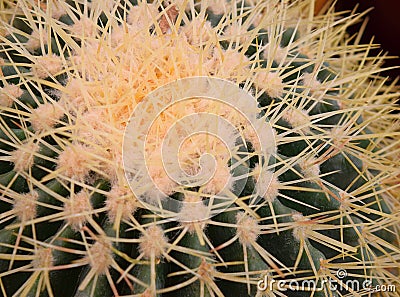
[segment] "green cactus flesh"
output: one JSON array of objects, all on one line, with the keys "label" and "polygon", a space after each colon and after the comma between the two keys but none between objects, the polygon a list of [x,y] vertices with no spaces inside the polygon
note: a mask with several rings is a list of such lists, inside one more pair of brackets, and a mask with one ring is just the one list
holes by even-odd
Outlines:
[{"label": "green cactus flesh", "polygon": [[[314,17],[312,1],[218,1],[127,2],[123,1],[36,1],[1,2],[0,81],[0,296],[64,297],[103,296],[330,296],[363,296],[372,293],[361,284],[400,286],[399,207],[400,162],[399,119],[395,112],[396,87],[379,75],[384,56],[370,56],[373,45],[360,45],[358,36],[348,36],[345,29],[361,20],[362,15],[347,16],[332,11]],[[159,209],[135,196],[126,179],[122,159],[122,145],[125,128],[134,109],[153,90],[176,80],[196,76],[221,78],[236,85],[254,96],[257,118],[272,126],[276,148],[266,159],[260,157],[258,144],[241,117],[219,103],[206,103],[203,98],[175,107],[160,116],[153,143],[164,136],[168,127],[185,113],[213,112],[238,125],[243,138],[232,141],[237,150],[234,157],[227,157],[220,142],[195,135],[181,146],[185,169],[196,174],[201,153],[215,153],[216,169],[213,179],[206,184],[192,187],[175,187],[169,178],[157,171],[162,164],[155,153],[151,159],[156,164],[151,176],[154,182],[174,200],[187,203],[175,213],[160,215]],[[222,181],[228,181],[227,191],[233,203],[203,219],[212,206],[201,201],[220,192]],[[298,283],[292,288],[276,286],[279,280]],[[257,286],[265,277],[273,284],[262,290]],[[397,296],[398,292],[386,290],[379,296]],[[304,281],[321,289],[300,288]],[[345,270],[346,276],[338,275],[338,270]],[[269,182],[257,178],[263,174]],[[156,199],[148,192],[148,200]]]}]

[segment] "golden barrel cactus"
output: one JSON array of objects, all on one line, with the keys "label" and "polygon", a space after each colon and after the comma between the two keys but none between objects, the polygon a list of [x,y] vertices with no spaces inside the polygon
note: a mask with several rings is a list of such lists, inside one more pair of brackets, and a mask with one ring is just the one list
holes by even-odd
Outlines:
[{"label": "golden barrel cactus", "polygon": [[381,74],[385,55],[371,56],[374,44],[360,44],[360,34],[350,37],[345,30],[363,19],[363,14],[338,13],[332,8],[321,14],[315,14],[313,0],[268,0],[84,1],[23,0],[1,2],[0,49],[0,291],[2,296],[48,296],[52,297],[113,296],[258,296],[398,296],[400,256],[399,232],[400,133],[396,102],[399,95],[397,87]]}]

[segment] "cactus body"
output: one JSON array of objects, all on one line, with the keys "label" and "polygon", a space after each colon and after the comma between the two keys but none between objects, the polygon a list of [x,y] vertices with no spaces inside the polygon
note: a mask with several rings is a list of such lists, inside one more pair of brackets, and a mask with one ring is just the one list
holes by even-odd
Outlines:
[{"label": "cactus body", "polygon": [[[0,192],[0,291],[5,296],[178,296],[340,296],[347,293],[358,297],[371,292],[361,286],[367,281],[372,285],[399,285],[399,163],[400,149],[398,117],[395,113],[396,87],[379,75],[384,57],[370,57],[371,45],[360,45],[357,37],[346,36],[346,28],[360,20],[361,15],[344,16],[332,11],[314,17],[312,1],[173,1],[169,3],[133,1],[57,1],[37,2],[25,0],[6,4],[2,12],[0,51]],[[151,119],[154,106],[138,113],[158,88],[193,77],[218,78],[252,96],[248,105],[195,98],[173,104]],[[196,115],[191,122],[178,127],[173,139],[179,140],[179,167],[191,178],[213,164],[212,179],[200,184],[178,184],[165,170],[160,149],[174,123],[185,120],[185,114]],[[128,138],[130,121],[139,119],[138,126],[150,121],[146,162],[128,169],[123,149]],[[253,129],[246,121],[249,113],[260,127],[267,122],[271,130]],[[215,129],[217,135],[189,134],[197,128]],[[260,135],[267,135],[271,145],[266,153],[260,145]],[[277,281],[297,281],[297,287],[278,287]],[[300,285],[304,280],[321,288],[308,290]],[[272,285],[262,290],[258,285],[266,276]],[[223,125],[226,121],[235,126],[233,134]],[[153,182],[166,196],[161,196],[150,186]],[[214,155],[213,163],[201,158],[205,154]],[[167,105],[170,93],[158,100]],[[147,169],[151,183],[140,175]],[[385,291],[381,296],[397,296],[395,292]],[[346,278],[338,274],[341,269],[346,269]],[[224,119],[213,125],[215,118]]]}]

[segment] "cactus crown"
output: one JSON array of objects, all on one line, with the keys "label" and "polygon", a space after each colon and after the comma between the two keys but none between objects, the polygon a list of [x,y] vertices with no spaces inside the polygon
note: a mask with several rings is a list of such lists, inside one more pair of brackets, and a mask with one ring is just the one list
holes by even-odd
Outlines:
[{"label": "cactus crown", "polygon": [[[372,285],[399,284],[399,164],[400,148],[398,115],[394,114],[397,87],[379,75],[385,56],[370,56],[369,52],[377,46],[360,44],[359,35],[347,36],[346,29],[362,19],[362,14],[345,15],[331,10],[314,17],[313,1],[190,0],[165,2],[155,1],[37,1],[2,2],[0,37],[0,192],[0,288],[4,296],[336,296],[347,293],[357,296],[369,291],[361,286],[367,281]],[[266,276],[271,280],[313,281],[321,290],[305,290],[300,287],[284,291],[273,285],[261,289],[257,284]],[[188,96],[188,100],[174,101],[176,82],[200,92],[204,96]],[[341,286],[334,290],[327,280],[337,280]],[[210,89],[213,96],[227,100],[209,100]],[[245,96],[235,100],[232,90]],[[395,292],[386,291],[383,296],[397,296]],[[339,269],[346,269],[347,275],[338,274]]]}]

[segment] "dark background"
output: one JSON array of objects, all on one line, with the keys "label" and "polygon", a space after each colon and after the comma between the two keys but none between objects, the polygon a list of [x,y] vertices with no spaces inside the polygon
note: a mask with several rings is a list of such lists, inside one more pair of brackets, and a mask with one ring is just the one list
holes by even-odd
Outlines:
[{"label": "dark background", "polygon": [[[356,5],[359,4],[357,11],[360,12],[364,11],[371,7],[375,8],[368,13],[369,20],[366,30],[362,39],[363,43],[369,43],[374,35],[375,36],[374,43],[380,44],[384,52],[388,52],[390,56],[400,56],[400,0],[339,0],[336,4],[336,11],[345,10],[353,10]],[[389,76],[392,80],[400,76],[400,69],[394,69],[381,74],[385,76]],[[400,66],[400,58],[387,60],[384,66]],[[357,27],[353,28],[350,28],[349,33],[357,32]]]}]

